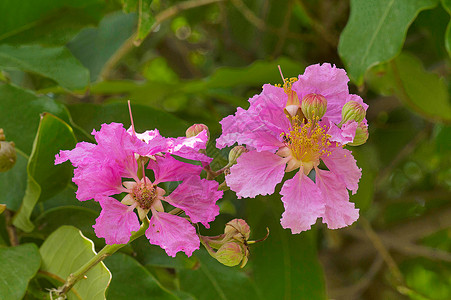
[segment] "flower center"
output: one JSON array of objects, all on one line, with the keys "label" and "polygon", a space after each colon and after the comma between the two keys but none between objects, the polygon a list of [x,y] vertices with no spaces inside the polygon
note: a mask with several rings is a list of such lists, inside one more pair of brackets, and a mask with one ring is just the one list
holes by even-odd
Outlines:
[{"label": "flower center", "polygon": [[315,164],[319,163],[319,158],[323,155],[330,155],[328,148],[331,144],[329,140],[331,136],[327,134],[327,126],[320,126],[318,123],[320,117],[315,117],[304,124],[301,120],[300,122],[298,115],[292,118],[292,125],[289,133],[281,133],[287,147],[290,149],[292,158],[310,166],[311,163]]},{"label": "flower center", "polygon": [[133,198],[139,205],[142,209],[146,210],[150,209],[152,205],[158,197],[157,189],[154,185],[149,182],[146,183],[140,182],[134,186],[132,190],[131,195]]}]

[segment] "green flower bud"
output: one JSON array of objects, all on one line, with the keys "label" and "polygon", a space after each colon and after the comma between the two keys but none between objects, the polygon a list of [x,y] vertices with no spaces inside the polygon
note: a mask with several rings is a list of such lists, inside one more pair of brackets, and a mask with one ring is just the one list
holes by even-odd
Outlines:
[{"label": "green flower bud", "polygon": [[214,256],[221,264],[232,267],[237,265],[242,261],[245,256],[247,251],[246,252],[243,248],[244,245],[240,245],[239,243],[233,242],[228,242],[221,246],[217,251]]},{"label": "green flower bud", "polygon": [[369,134],[368,131],[368,125],[366,125],[362,123],[360,123],[357,128],[355,137],[352,143],[350,143],[347,145],[354,146],[358,146],[364,144],[368,139]]},{"label": "green flower bud", "polygon": [[17,157],[15,148],[13,142],[0,141],[0,172],[5,172],[9,170],[13,167],[16,162]]},{"label": "green flower bud", "polygon": [[340,123],[339,124],[340,126],[349,121],[355,121],[359,123],[363,121],[366,115],[366,113],[364,108],[361,104],[356,101],[350,101],[346,103],[345,103],[342,109],[342,119]]},{"label": "green flower bud", "polygon": [[319,94],[312,94],[314,93],[306,95],[302,100],[301,107],[302,112],[307,119],[312,120],[315,118],[320,119],[323,117],[327,109],[327,101],[325,97]]},{"label": "green flower bud", "polygon": [[228,165],[229,167],[237,163],[237,159],[244,153],[249,151],[243,146],[235,146],[234,148],[230,150],[228,159],[229,159]]},{"label": "green flower bud", "polygon": [[208,140],[210,137],[210,135],[209,130],[207,126],[203,124],[195,124],[191,126],[186,130],[186,137],[191,137],[196,136],[204,130],[208,131],[207,132]]},{"label": "green flower bud", "polygon": [[224,233],[235,238],[237,237],[237,235],[244,237],[245,240],[248,240],[250,236],[250,228],[249,226],[244,220],[240,219],[234,219],[226,224],[225,230]]}]

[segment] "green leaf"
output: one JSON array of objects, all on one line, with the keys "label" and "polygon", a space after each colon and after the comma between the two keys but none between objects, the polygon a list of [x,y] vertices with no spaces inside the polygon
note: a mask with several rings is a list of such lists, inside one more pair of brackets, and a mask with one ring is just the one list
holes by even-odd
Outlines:
[{"label": "green leaf", "polygon": [[136,42],[139,45],[147,36],[150,32],[152,26],[155,22],[155,19],[152,13],[151,9],[151,5],[153,1],[154,0],[138,0],[138,29],[137,33]]},{"label": "green leaf", "polygon": [[105,263],[113,275],[112,280],[107,292],[108,299],[171,299],[176,300],[178,298],[161,286],[161,284],[155,279],[153,275],[135,260],[129,256],[122,253],[115,253],[114,255],[105,260]]},{"label": "green leaf", "polygon": [[76,140],[71,127],[66,123],[60,119],[46,112],[42,117],[34,143],[32,152],[28,162],[27,169],[28,176],[27,187],[22,205],[17,213],[14,217],[13,224],[24,231],[29,232],[33,230],[34,226],[30,221],[30,217],[34,207],[39,200],[44,201],[59,192],[65,189],[72,176],[72,167],[68,164],[54,165],[55,155],[61,150],[70,149],[75,148]]},{"label": "green leaf", "polygon": [[[110,103],[105,105],[85,104],[75,104],[68,107],[75,123],[79,125],[88,132],[92,132],[93,129],[99,129],[102,123],[118,122],[123,124],[127,129],[130,124],[130,120],[127,103]],[[188,126],[181,120],[174,116],[166,112],[142,105],[135,104],[131,103],[134,120],[135,128],[137,132],[141,132],[158,128],[161,134],[168,136],[175,136],[184,135],[185,131]]]},{"label": "green leaf", "polygon": [[44,47],[37,45],[26,45],[20,46],[0,45],[0,68],[3,69],[22,70],[22,71],[34,73],[53,80],[63,87],[71,90],[80,89],[84,89],[89,83],[89,71],[81,65],[79,61],[75,59],[66,47]]},{"label": "green leaf", "polygon": [[0,129],[3,127],[7,140],[15,142],[16,148],[28,155],[31,153],[33,142],[40,120],[39,115],[44,112],[48,112],[60,118],[69,124],[70,116],[65,106],[48,97],[42,96],[38,97],[30,91],[26,90],[10,85],[0,85],[0,93],[1,97],[0,106]]},{"label": "green leaf", "polygon": [[351,0],[351,13],[347,24],[340,37],[338,52],[344,63],[351,79],[358,85],[362,85],[365,72],[372,66],[388,61],[397,55],[401,50],[408,28],[421,10],[432,8],[437,5],[438,0]]},{"label": "green leaf", "polygon": [[405,52],[388,64],[382,65],[372,70],[368,77],[369,83],[373,88],[384,94],[395,94],[410,108],[422,116],[432,121],[451,121],[451,104],[449,100],[449,94],[445,82],[436,74],[427,72],[422,65],[420,60],[414,56],[406,53]]},{"label": "green leaf", "polygon": [[[451,21],[450,21],[447,27],[445,35],[445,46],[451,58]],[[450,15],[451,17],[451,0],[442,0],[441,2],[444,8]]]},{"label": "green leaf", "polygon": [[193,295],[199,300],[220,299],[224,300],[231,299],[272,299],[261,296],[248,275],[238,268],[227,267],[219,263],[205,251],[201,250],[194,253],[199,260],[199,264],[195,270],[185,269],[180,270],[179,274],[181,290],[185,291]]},{"label": "green leaf", "polygon": [[0,2],[0,18],[2,22],[0,29],[0,41],[3,43],[18,43],[39,42],[63,44],[77,31],[82,27],[96,22],[100,15],[101,9],[104,5],[103,1],[99,0],[82,0],[78,1],[68,0],[56,0],[26,1],[17,6],[17,2],[13,0],[4,0]]},{"label": "green leaf", "polygon": [[24,197],[27,184],[27,158],[22,155],[18,152],[16,163],[8,172],[0,172],[0,190],[2,191],[0,194],[0,203],[3,203],[7,205],[8,209],[15,211],[19,209],[23,198]]},{"label": "green leaf", "polygon": [[[48,237],[46,241],[41,245],[40,251],[42,259],[42,265],[41,270],[52,274],[64,280],[72,273],[76,271],[93,257],[95,256],[94,245],[90,240],[83,236],[77,228],[70,226],[62,226]],[[76,283],[68,294],[68,299],[105,300],[105,291],[111,279],[111,274],[102,262],[93,267],[91,270],[86,273],[86,278]],[[62,286],[63,282],[58,283]]]},{"label": "green leaf", "polygon": [[1,264],[0,273],[0,299],[10,300],[21,299],[24,297],[29,281],[36,275],[41,263],[41,257],[35,244],[24,244],[16,247],[6,248],[0,248],[0,260]]},{"label": "green leaf", "polygon": [[73,54],[85,67],[89,69],[91,77],[91,81],[96,81],[99,77],[103,68],[108,61],[132,35],[134,31],[137,17],[133,14],[124,14],[120,12],[115,12],[104,17],[97,28],[87,28],[78,34],[67,46]]},{"label": "green leaf", "polygon": [[265,227],[269,227],[270,235],[266,240],[255,246],[251,245],[251,255],[249,259],[253,265],[254,280],[265,299],[306,299],[310,300],[321,299],[327,299],[323,271],[317,257],[316,240],[316,233],[315,229],[293,235],[290,230],[281,228],[280,220],[282,209],[282,203],[279,195],[275,194],[273,196],[261,197],[254,199],[246,199],[247,203],[246,210],[252,213],[247,220],[252,229],[251,238],[257,239],[265,235]]}]

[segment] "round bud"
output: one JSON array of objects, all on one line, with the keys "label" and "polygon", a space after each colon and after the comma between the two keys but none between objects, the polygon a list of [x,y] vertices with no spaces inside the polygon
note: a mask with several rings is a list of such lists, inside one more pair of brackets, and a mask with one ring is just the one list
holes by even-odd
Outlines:
[{"label": "round bud", "polygon": [[353,142],[348,144],[348,145],[353,146],[358,146],[364,144],[368,139],[369,134],[368,131],[368,125],[361,123],[357,126],[356,133]]},{"label": "round bud", "polygon": [[195,124],[191,126],[186,130],[186,137],[192,137],[196,136],[204,130],[208,131],[207,132],[208,140],[210,137],[210,135],[209,130],[207,126],[203,124]]},{"label": "round bud", "polygon": [[302,99],[301,108],[302,112],[307,119],[312,120],[313,118],[317,118],[319,119],[323,117],[327,109],[327,101],[325,97],[319,94],[315,94],[313,93],[307,95]]},{"label": "round bud", "polygon": [[228,266],[235,266],[239,264],[243,259],[245,255],[241,245],[239,243],[233,242],[228,242],[221,246],[216,252],[214,257],[222,264]]},{"label": "round bud", "polygon": [[342,119],[340,123],[340,125],[341,125],[349,121],[355,121],[359,123],[362,122],[366,115],[365,109],[364,108],[361,104],[356,101],[350,101],[346,103],[345,103],[342,109]]},{"label": "round bud", "polygon": [[230,150],[228,159],[229,159],[228,165],[229,167],[237,163],[237,159],[244,153],[249,151],[243,146],[236,146]]},{"label": "round bud", "polygon": [[0,129],[0,141],[5,141],[5,138],[4,131],[1,127]]},{"label": "round bud", "polygon": [[224,233],[227,235],[234,236],[237,234],[242,235],[246,240],[249,239],[250,235],[250,228],[246,221],[242,219],[234,219],[230,221],[229,221],[226,225]]},{"label": "round bud", "polygon": [[17,157],[15,148],[13,142],[0,141],[0,172],[5,172],[9,170],[13,167],[16,162]]}]

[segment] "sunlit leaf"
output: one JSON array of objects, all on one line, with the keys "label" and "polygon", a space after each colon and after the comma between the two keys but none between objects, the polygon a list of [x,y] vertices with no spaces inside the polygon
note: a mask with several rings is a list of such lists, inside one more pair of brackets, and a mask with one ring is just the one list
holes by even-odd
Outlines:
[{"label": "sunlit leaf", "polygon": [[22,205],[14,218],[13,224],[18,227],[27,232],[33,230],[34,226],[29,219],[34,207],[39,199],[43,201],[54,195],[65,188],[70,181],[72,174],[72,167],[68,164],[62,164],[55,167],[54,162],[55,156],[60,150],[73,149],[76,143],[76,140],[71,127],[66,123],[60,119],[47,113],[42,115],[41,120],[33,146],[33,150],[30,156],[27,167],[28,178],[27,183],[27,187]]},{"label": "sunlit leaf", "polygon": [[0,260],[1,264],[0,273],[0,299],[11,300],[22,299],[25,294],[30,279],[33,278],[38,270],[41,263],[41,257],[35,244],[24,244],[19,246],[7,248],[0,248]]},{"label": "sunlit leaf", "polygon": [[[94,245],[90,240],[83,236],[77,228],[70,226],[62,226],[48,237],[46,241],[41,245],[40,251],[42,259],[42,265],[41,270],[49,273],[60,278],[63,282],[56,282],[56,284],[63,285],[64,281],[69,275],[77,270],[93,257],[95,256]],[[74,286],[68,294],[68,299],[105,300],[105,291],[111,279],[111,274],[102,261],[86,273],[86,277],[74,285]]]},{"label": "sunlit leaf", "polygon": [[28,45],[20,46],[0,45],[0,69],[7,69],[20,70],[37,74],[51,79],[55,81],[64,88],[75,90],[76,89],[84,89],[89,83],[89,73],[87,69],[82,66],[80,62],[75,59],[66,47],[44,47],[37,45]]},{"label": "sunlit leaf", "polygon": [[347,24],[340,37],[340,42],[338,47],[338,51],[346,67],[349,76],[356,84],[361,85],[363,82],[363,77],[365,73],[371,66],[388,61],[397,55],[401,50],[408,28],[421,10],[432,8],[438,3],[438,0],[351,0],[351,13]]},{"label": "sunlit leaf", "polygon": [[[450,21],[447,27],[445,35],[445,45],[449,55],[451,56],[451,21]],[[451,0],[441,0],[442,4],[445,9],[450,15],[451,17]]]}]

